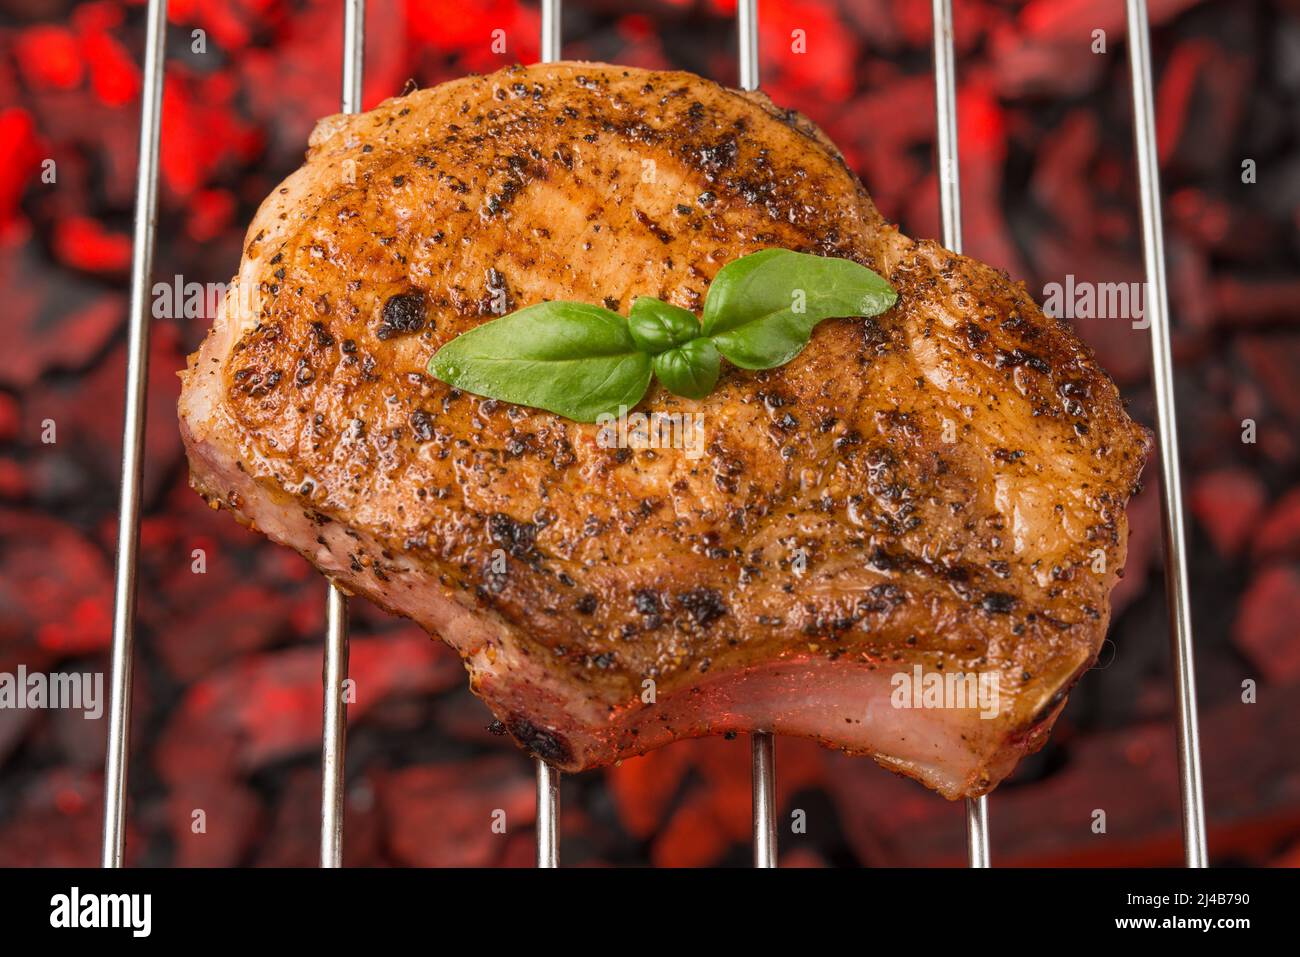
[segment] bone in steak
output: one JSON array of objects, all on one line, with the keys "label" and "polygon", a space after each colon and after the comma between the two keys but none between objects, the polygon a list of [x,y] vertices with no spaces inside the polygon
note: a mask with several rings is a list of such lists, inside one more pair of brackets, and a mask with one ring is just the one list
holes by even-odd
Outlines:
[{"label": "bone in steak", "polygon": [[[1045,317],[1023,287],[995,269],[902,234],[885,222],[831,143],[802,117],[689,74],[564,62],[465,78],[317,124],[305,164],[269,196],[250,227],[238,276],[207,340],[189,361],[179,410],[195,488],[213,505],[300,552],[345,589],[418,622],[461,653],[473,688],[520,744],[565,771],[599,766],[685,737],[763,729],[861,753],[952,798],[986,793],[1043,742],[1072,685],[1095,661],[1108,623],[1110,591],[1125,563],[1125,506],[1145,461],[1150,435],[1126,415],[1115,386],[1065,323]],[[899,303],[879,318],[827,320],[789,365],[758,374],[727,367],[713,395],[691,402],[652,385],[641,410],[702,415],[703,439],[693,448],[607,448],[595,426],[455,391],[424,372],[435,349],[497,313],[545,300],[584,300],[625,313],[636,295],[652,295],[698,312],[711,279],[728,261],[769,246],[851,258],[891,279]],[[984,675],[997,706],[899,693],[918,665],[923,675]]]}]

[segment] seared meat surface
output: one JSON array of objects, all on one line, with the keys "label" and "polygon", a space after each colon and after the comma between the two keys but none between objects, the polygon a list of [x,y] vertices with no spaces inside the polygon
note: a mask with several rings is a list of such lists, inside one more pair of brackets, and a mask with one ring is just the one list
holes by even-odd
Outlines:
[{"label": "seared meat surface", "polygon": [[[520,744],[566,771],[598,766],[684,737],[759,729],[807,737],[875,759],[953,798],[987,792],[1044,739],[1072,684],[1096,660],[1109,618],[1108,595],[1125,562],[1125,512],[1150,442],[1088,349],[1002,272],[900,233],[884,221],[831,144],[802,118],[692,75],[566,62],[505,70],[390,99],[369,113],[321,120],[304,164],[264,202],[249,230],[240,272],[212,331],[185,371],[180,413],[195,488],[213,505],[300,552],[344,588],[417,621],[460,651],[476,691]],[[854,259],[888,278],[900,293],[896,307],[875,319],[829,319],[789,365],[757,374],[727,366],[713,395],[690,402],[653,385],[640,411],[699,415],[703,431],[672,447],[611,448],[598,427],[455,391],[424,371],[437,348],[498,313],[545,300],[582,300],[626,313],[636,295],[652,295],[699,313],[710,280],[726,262],[770,246]],[[924,675],[981,675],[997,699],[897,707],[918,665]]]}]

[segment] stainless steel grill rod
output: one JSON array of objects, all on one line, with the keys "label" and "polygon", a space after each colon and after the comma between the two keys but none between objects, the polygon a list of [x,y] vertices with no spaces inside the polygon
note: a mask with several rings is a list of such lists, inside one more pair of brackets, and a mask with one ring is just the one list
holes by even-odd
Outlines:
[{"label": "stainless steel grill rod", "polygon": [[541,13],[540,61],[547,64],[561,60],[562,30],[562,0],[542,0]]},{"label": "stainless steel grill rod", "polygon": [[1207,858],[1190,601],[1187,569],[1173,366],[1171,347],[1157,148],[1154,118],[1149,25],[1145,0],[1126,0],[1134,117],[1136,162],[1138,167],[1145,270],[1147,279],[1146,306],[1150,324],[1153,387],[1160,454],[1164,526],[1166,597],[1170,619],[1170,637],[1175,674],[1178,726],[1178,750],[1185,859],[1188,867],[1206,867]]},{"label": "stainless steel grill rod", "polygon": [[537,806],[536,817],[537,849],[537,868],[559,868],[559,817],[561,772],[552,767],[540,758],[535,758]]},{"label": "stainless steel grill rod", "polygon": [[[536,859],[538,868],[559,868],[559,832],[560,784],[561,772],[549,765],[542,758],[535,758],[536,770],[536,832],[537,848]],[[561,26],[562,7],[561,0],[541,0],[540,60],[545,64],[561,60],[562,31]]]},{"label": "stainless steel grill rod", "polygon": [[[774,736],[767,732],[755,732],[752,736],[752,812],[754,867],[776,867],[777,856],[775,792]],[[760,85],[757,0],[739,0],[737,12],[738,67],[740,88],[748,91],[757,90]]]},{"label": "stainless steel grill rod", "polygon": [[[344,684],[348,676],[348,604],[345,594],[332,582],[328,586],[326,609],[327,630],[322,673],[323,703],[322,728],[322,774],[320,867],[342,867],[347,715]],[[342,113],[356,113],[362,109],[362,83],[364,67],[365,0],[344,0],[344,23],[341,109]]]},{"label": "stainless steel grill rod", "polygon": [[741,89],[749,91],[758,90],[760,83],[758,48],[758,13],[757,0],[739,0],[737,11],[738,51],[738,63],[739,81]]},{"label": "stainless steel grill rod", "polygon": [[[932,0],[935,88],[936,93],[938,177],[944,246],[954,252],[961,253],[962,243],[958,137],[952,4],[950,0]],[[966,800],[968,859],[970,867],[982,868],[990,866],[989,854],[987,797]]]},{"label": "stainless steel grill rod", "polygon": [[122,867],[125,847],[126,790],[130,736],[135,599],[148,369],[149,296],[156,232],[160,131],[167,8],[166,0],[148,0],[132,264],[116,569],[111,664],[109,722],[106,748],[102,867]]},{"label": "stainless steel grill rod", "polygon": [[752,754],[752,821],[754,866],[758,868],[777,868],[777,843],[775,793],[774,734],[759,731],[751,736]]}]

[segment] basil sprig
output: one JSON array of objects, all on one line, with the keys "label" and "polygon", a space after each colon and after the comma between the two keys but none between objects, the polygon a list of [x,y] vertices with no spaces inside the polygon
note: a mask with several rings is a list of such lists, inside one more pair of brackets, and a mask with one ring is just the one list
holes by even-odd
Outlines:
[{"label": "basil sprig", "polygon": [[559,301],[536,304],[474,328],[443,346],[428,362],[429,373],[455,387],[477,395],[535,407],[586,423],[636,405],[647,391],[652,374],[672,393],[691,399],[705,398],[717,384],[722,356],[744,369],[767,369],[786,364],[806,346],[816,325],[827,318],[874,316],[892,307],[898,294],[885,279],[854,261],[768,248],[733,261],[720,270],[710,286],[700,321],[689,311],[651,297],[636,298],[626,319],[613,311],[583,303]]}]

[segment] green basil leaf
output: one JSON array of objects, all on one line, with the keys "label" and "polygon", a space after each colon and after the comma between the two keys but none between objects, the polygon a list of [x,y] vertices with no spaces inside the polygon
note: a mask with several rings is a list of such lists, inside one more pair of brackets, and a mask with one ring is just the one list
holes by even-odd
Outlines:
[{"label": "green basil leaf", "polygon": [[673,393],[690,399],[701,399],[708,395],[716,384],[720,371],[720,356],[712,341],[707,338],[700,337],[655,356],[653,362],[654,373],[660,382]]},{"label": "green basil leaf", "polygon": [[635,407],[649,386],[652,359],[636,345],[622,316],[599,307],[577,302],[543,302],[473,328],[444,345],[429,361],[428,370],[434,377],[473,394],[543,409],[577,421],[592,422],[602,413],[618,413],[620,406]]},{"label": "green basil leaf", "polygon": [[779,249],[766,249],[729,263],[720,270],[709,289],[703,312],[702,327],[704,334],[712,339],[722,355],[740,368],[763,369],[780,366],[796,356],[807,343],[814,327],[822,320],[835,317],[874,316],[892,307],[898,295],[887,281],[869,269],[851,261]]},{"label": "green basil leaf", "polygon": [[656,355],[700,336],[700,323],[692,312],[651,297],[636,298],[629,312],[628,325],[633,339],[640,348],[652,355]]}]

